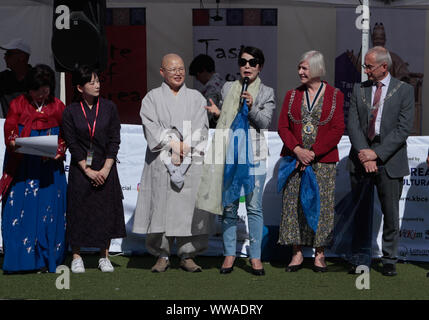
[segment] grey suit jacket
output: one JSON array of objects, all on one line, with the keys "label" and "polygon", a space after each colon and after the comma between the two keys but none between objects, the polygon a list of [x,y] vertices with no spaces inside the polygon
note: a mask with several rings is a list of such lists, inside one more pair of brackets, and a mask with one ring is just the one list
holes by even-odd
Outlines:
[{"label": "grey suit jacket", "polygon": [[[408,175],[409,171],[406,140],[412,130],[414,117],[414,91],[412,86],[397,79],[392,77],[388,89],[384,103],[382,114],[380,129],[380,144],[372,148],[384,164],[387,174],[392,178],[399,178]],[[366,149],[370,148],[367,136],[370,116],[372,85],[371,80],[355,85],[351,96],[347,127],[352,147],[350,151],[347,167],[350,172],[354,172],[364,169],[358,158],[358,152],[362,149]]]},{"label": "grey suit jacket", "polygon": [[[260,83],[258,94],[254,99],[253,105],[249,112],[248,116],[250,128],[256,130],[251,130],[252,141],[254,160],[265,160],[268,156],[268,147],[265,138],[264,131],[267,131],[271,121],[274,109],[276,108],[274,91],[272,88]],[[232,81],[227,81],[224,85],[221,92],[224,101],[233,83]]]}]

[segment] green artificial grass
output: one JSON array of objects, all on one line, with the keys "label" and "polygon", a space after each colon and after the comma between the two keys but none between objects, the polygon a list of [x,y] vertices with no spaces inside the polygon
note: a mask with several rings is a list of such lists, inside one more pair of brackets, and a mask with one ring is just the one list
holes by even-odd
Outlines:
[{"label": "green artificial grass", "polygon": [[[219,274],[219,269],[224,257],[198,257],[195,261],[203,267],[203,273],[188,273],[179,268],[179,260],[176,256],[171,259],[172,265],[165,273],[153,273],[149,271],[156,258],[147,255],[139,256],[112,256],[111,260],[115,268],[114,273],[103,273],[97,269],[98,259],[97,254],[85,254],[84,258],[86,274],[70,274],[70,290],[56,288],[56,279],[60,274],[38,273],[14,274],[10,275],[0,274],[0,299],[14,299],[104,300],[243,300],[368,300],[393,299],[418,300],[429,299],[429,279],[425,276],[429,269],[429,263],[397,263],[398,277],[386,277],[381,274],[381,264],[375,265],[370,273],[370,290],[356,290],[355,282],[358,275],[347,275],[348,265],[340,259],[327,259],[329,271],[325,273],[316,273],[311,270],[312,259],[306,259],[302,270],[295,273],[285,273],[285,263],[264,263],[266,276],[255,276],[250,273],[251,269],[248,259],[237,258],[233,273],[225,275]],[[65,264],[70,267],[71,257],[67,257]],[[1,264],[4,257],[0,257]]]}]

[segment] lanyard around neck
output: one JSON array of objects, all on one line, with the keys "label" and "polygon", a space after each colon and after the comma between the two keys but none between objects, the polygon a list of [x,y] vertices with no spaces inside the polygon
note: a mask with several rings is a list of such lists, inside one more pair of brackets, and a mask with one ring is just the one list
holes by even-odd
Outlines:
[{"label": "lanyard around neck", "polygon": [[85,110],[85,109],[82,102],[80,103],[81,105],[82,110],[84,115],[87,122],[88,127],[91,141],[92,141],[93,137],[94,137],[96,124],[97,119],[99,110],[99,100],[97,101],[96,114],[92,128],[92,132]]},{"label": "lanyard around neck", "polygon": [[322,90],[323,86],[323,82],[321,82],[321,85],[320,85],[315,97],[313,100],[313,101],[310,105],[310,100],[308,92],[308,88],[305,92],[306,94],[307,108],[310,113],[311,112],[313,108],[316,101],[317,101],[318,97],[320,94]]},{"label": "lanyard around neck", "polygon": [[44,105],[45,101],[43,100],[40,106],[39,105],[34,99],[33,101],[36,105],[38,113],[39,111],[40,113]]}]

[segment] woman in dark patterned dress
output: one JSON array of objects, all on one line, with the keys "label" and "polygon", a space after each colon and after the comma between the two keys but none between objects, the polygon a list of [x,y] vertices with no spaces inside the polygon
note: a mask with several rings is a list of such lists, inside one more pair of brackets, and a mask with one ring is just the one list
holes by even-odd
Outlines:
[{"label": "woman in dark patterned dress", "polygon": [[[343,114],[343,94],[338,90],[320,79],[325,73],[325,66],[323,56],[319,51],[309,51],[302,56],[298,66],[298,74],[302,85],[296,89],[288,91],[285,98],[279,120],[278,132],[284,144],[281,154],[283,160],[288,160],[294,167],[286,181],[283,190],[283,205],[279,236],[279,244],[293,246],[293,257],[285,271],[292,272],[297,271],[302,267],[303,261],[302,246],[308,246],[316,248],[313,270],[318,273],[327,271],[324,253],[324,247],[329,244],[329,237],[333,228],[334,220],[336,163],[339,159],[337,146],[345,129]],[[313,210],[303,210],[307,196],[302,193],[309,190],[307,177],[313,174],[312,178],[315,188],[312,196],[318,197],[321,201],[309,201],[317,208]]]},{"label": "woman in dark patterned dress", "polygon": [[85,272],[83,261],[80,255],[80,247],[91,247],[100,248],[99,268],[104,272],[112,272],[114,269],[108,257],[108,252],[111,240],[115,238],[122,238],[126,236],[123,206],[122,202],[123,196],[116,166],[116,158],[120,143],[120,122],[116,106],[113,102],[99,97],[100,83],[96,72],[88,66],[82,66],[73,75],[73,82],[77,90],[77,101],[66,107],[63,116],[63,128],[65,140],[72,156],[69,170],[67,197],[67,240],[73,250],[72,272],[77,273]]}]

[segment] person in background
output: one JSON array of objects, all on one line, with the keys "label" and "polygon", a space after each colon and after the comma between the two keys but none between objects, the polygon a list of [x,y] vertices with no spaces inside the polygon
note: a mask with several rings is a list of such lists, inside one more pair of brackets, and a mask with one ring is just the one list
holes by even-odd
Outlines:
[{"label": "person in background", "polygon": [[120,144],[120,122],[116,105],[111,101],[100,97],[100,83],[96,70],[89,66],[83,65],[73,73],[72,80],[76,90],[74,102],[65,109],[63,117],[63,126],[64,138],[71,154],[70,169],[68,179],[67,197],[68,201],[67,212],[67,243],[71,246],[73,254],[71,269],[73,273],[82,273],[86,271],[80,252],[80,247],[92,247],[100,249],[99,269],[103,272],[113,272],[114,268],[109,258],[109,248],[112,239],[126,237],[123,205],[122,201],[123,197],[122,190],[117,170],[117,155]]},{"label": "person in background", "polygon": [[[207,100],[207,104],[214,104],[218,106],[221,106],[222,95],[221,94],[222,87],[225,82],[221,77],[215,70],[215,63],[213,59],[209,56],[204,54],[199,54],[191,63],[189,69],[189,74],[197,79],[203,86],[200,91]],[[212,113],[208,113],[209,119],[209,128],[215,128],[217,123],[217,119]]]},{"label": "person in background", "polygon": [[26,76],[31,68],[32,67],[28,63],[31,53],[31,49],[29,45],[21,39],[14,39],[6,44],[0,45],[0,49],[5,50],[4,58],[6,66],[9,70],[0,71],[0,102],[1,106],[0,111],[0,118],[6,118],[9,108],[10,102],[16,97],[23,93],[27,92]]},{"label": "person in background", "polygon": [[344,98],[342,92],[321,80],[325,73],[325,65],[323,55],[317,51],[309,51],[303,54],[298,64],[298,75],[302,85],[286,93],[279,120],[278,133],[284,144],[281,154],[283,163],[288,170],[288,175],[283,177],[283,206],[279,232],[279,244],[293,246],[293,253],[292,260],[286,268],[286,272],[295,272],[302,268],[304,259],[302,251],[303,246],[315,247],[314,272],[326,272],[327,268],[325,260],[324,248],[330,244],[330,236],[334,226],[334,219],[336,164],[339,160],[339,156],[337,146],[344,132],[343,104]]},{"label": "person in background", "polygon": [[[2,197],[2,231],[4,255],[3,272],[8,273],[39,270],[43,271],[56,272],[56,267],[64,262],[66,246],[65,240],[66,218],[66,180],[64,168],[64,162],[66,147],[60,131],[62,123],[62,114],[65,107],[61,101],[53,96],[55,88],[55,77],[54,72],[49,66],[40,64],[29,70],[27,77],[28,92],[11,101],[10,108],[4,126],[4,133],[6,148],[6,154],[2,177],[0,181],[0,190]],[[17,137],[38,137],[51,135],[58,136],[58,148],[55,156],[51,158],[35,155],[16,153],[20,150],[15,141]]]}]

